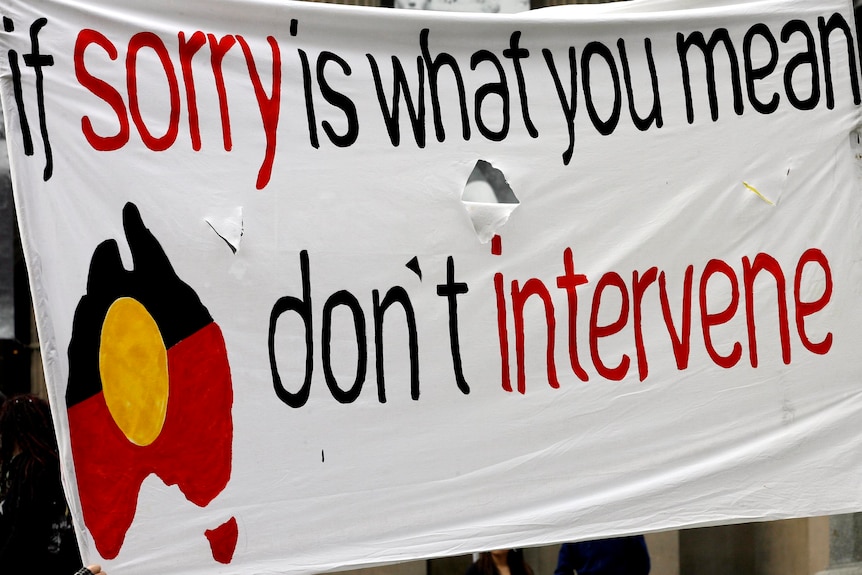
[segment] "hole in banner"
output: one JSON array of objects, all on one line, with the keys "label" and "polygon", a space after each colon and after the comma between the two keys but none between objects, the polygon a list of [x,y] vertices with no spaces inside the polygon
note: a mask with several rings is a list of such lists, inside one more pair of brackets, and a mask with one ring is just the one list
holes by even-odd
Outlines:
[{"label": "hole in banner", "polygon": [[520,202],[501,171],[488,162],[480,159],[476,163],[465,185],[461,199],[470,218],[477,236],[482,243],[487,243],[508,220],[511,214]]}]

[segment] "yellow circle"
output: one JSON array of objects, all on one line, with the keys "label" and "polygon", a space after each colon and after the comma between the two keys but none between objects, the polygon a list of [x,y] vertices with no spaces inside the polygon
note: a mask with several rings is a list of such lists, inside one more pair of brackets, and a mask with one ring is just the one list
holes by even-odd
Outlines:
[{"label": "yellow circle", "polygon": [[165,422],[169,390],[169,381],[166,349],[158,325],[143,305],[133,298],[125,297],[118,299],[110,306],[102,326],[99,355],[99,366],[104,397],[108,408],[114,420],[129,440],[140,446],[150,445],[158,436]]}]

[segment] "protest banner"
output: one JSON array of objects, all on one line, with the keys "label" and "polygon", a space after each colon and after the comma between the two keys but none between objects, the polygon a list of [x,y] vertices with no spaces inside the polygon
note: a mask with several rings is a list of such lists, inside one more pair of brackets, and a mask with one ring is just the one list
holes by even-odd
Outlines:
[{"label": "protest banner", "polygon": [[[495,15],[377,9],[270,0],[4,0],[0,81],[17,210],[70,505],[86,558],[119,573],[310,573],[481,550],[731,522],[839,513],[862,510],[862,279],[859,176],[860,85],[852,6],[846,0],[640,1]],[[472,202],[463,192],[473,171],[506,191],[504,203]]]}]

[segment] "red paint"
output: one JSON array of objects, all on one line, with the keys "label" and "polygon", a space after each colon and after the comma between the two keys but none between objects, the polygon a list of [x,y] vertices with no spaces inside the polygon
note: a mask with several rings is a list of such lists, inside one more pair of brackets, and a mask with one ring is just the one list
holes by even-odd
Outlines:
[{"label": "red paint", "polygon": [[164,427],[155,441],[148,446],[138,446],[131,443],[115,424],[100,393],[68,409],[73,458],[85,523],[101,556],[109,560],[116,557],[134,517],[141,482],[153,472],[168,485],[177,485],[190,502],[204,507],[223,490],[230,478],[233,430],[231,412],[233,397],[229,365],[221,331],[214,322],[168,349],[169,397]]},{"label": "red paint", "polygon": [[[802,255],[797,265],[794,283],[794,301],[795,305],[797,330],[804,347],[815,354],[824,355],[831,349],[832,341],[832,333],[828,332],[822,341],[818,343],[811,342],[805,330],[805,317],[821,311],[831,300],[833,285],[831,269],[825,255],[819,250],[811,248]],[[820,266],[824,273],[825,279],[824,292],[818,299],[812,302],[802,302],[801,297],[801,283],[805,266],[810,263],[815,263]]]},{"label": "red paint", "polygon": [[[173,145],[176,140],[179,130],[180,102],[179,87],[175,71],[166,47],[158,36],[150,32],[140,32],[130,38],[126,60],[126,68],[127,86],[129,98],[129,112],[144,144],[152,151],[164,151]],[[163,136],[156,137],[151,134],[140,112],[138,95],[137,78],[137,56],[139,51],[144,48],[149,48],[156,54],[163,68],[168,85],[170,101],[170,111],[168,125],[166,132]],[[146,88],[142,93],[147,93]]]},{"label": "red paint", "polygon": [[[727,323],[732,320],[738,308],[739,300],[739,289],[737,276],[732,268],[722,260],[712,259],[707,264],[701,277],[699,292],[699,299],[701,311],[701,320],[704,342],[707,352],[712,360],[722,368],[732,368],[741,358],[741,345],[738,341],[734,342],[731,352],[726,356],[722,356],[714,347],[711,334],[711,328]],[[715,274],[723,274],[730,283],[731,293],[731,300],[723,310],[716,312],[710,312],[707,299],[707,286],[710,279]]]},{"label": "red paint", "polygon": [[230,120],[224,76],[222,65],[224,58],[236,41],[234,37],[230,35],[224,36],[219,40],[212,34],[208,34],[207,38],[209,43],[211,54],[211,64],[219,101],[219,106],[222,128],[224,151],[231,151],[232,147],[232,140]]},{"label": "red paint", "polygon": [[666,275],[663,270],[659,275],[658,281],[662,313],[670,338],[677,367],[681,371],[687,368],[690,355],[692,302],[693,266],[689,265],[686,269],[683,287],[682,314],[680,332],[677,332],[671,312],[666,283]]},{"label": "red paint", "polygon": [[505,296],[503,292],[504,281],[502,273],[495,273],[494,280],[497,308],[497,319],[498,331],[501,359],[501,380],[504,391],[511,392],[513,391],[511,384],[509,361],[507,315],[505,300]]},{"label": "red paint", "polygon": [[752,367],[757,367],[758,363],[754,311],[754,282],[759,272],[766,271],[775,279],[779,326],[779,334],[782,352],[782,359],[785,364],[789,364],[791,359],[787,304],[785,296],[786,288],[784,275],[779,264],[773,257],[766,254],[759,253],[752,263],[747,257],[743,257],[743,282],[746,296],[745,301],[746,319],[748,330],[749,354]]},{"label": "red paint", "polygon": [[200,31],[195,31],[187,41],[184,33],[180,31],[178,35],[179,47],[179,57],[183,80],[185,87],[189,119],[189,131],[193,150],[198,152],[201,148],[201,141],[195,85],[192,64],[193,57],[207,42],[206,35]]},{"label": "red paint", "polygon": [[564,269],[564,274],[557,277],[557,287],[565,291],[567,295],[568,311],[568,347],[571,367],[575,375],[582,381],[588,381],[589,377],[587,373],[580,364],[577,348],[577,336],[576,323],[578,308],[578,302],[577,287],[589,283],[585,274],[574,274],[575,267],[571,248],[566,248],[563,255]]},{"label": "red paint", "polygon": [[252,52],[242,36],[236,36],[245,57],[250,77],[252,81],[257,100],[266,138],[266,149],[263,163],[259,171],[256,185],[257,189],[263,189],[269,182],[271,175],[274,160],[277,137],[277,131],[281,99],[281,64],[280,51],[277,41],[271,36],[267,37],[272,51],[272,68],[271,79],[272,83],[271,94],[267,97],[258,74]]},{"label": "red paint", "polygon": [[130,129],[126,108],[121,94],[106,82],[91,75],[86,69],[84,62],[84,54],[89,45],[94,44],[102,48],[111,60],[116,60],[118,56],[117,48],[102,34],[92,29],[84,29],[78,34],[74,51],[74,63],[77,80],[82,86],[107,103],[113,110],[118,122],[118,132],[112,136],[102,136],[96,133],[88,116],[84,116],[81,121],[83,134],[87,141],[96,151],[112,151],[123,147],[129,141]]},{"label": "red paint", "polygon": [[[590,367],[606,380],[619,381],[628,375],[632,352],[636,358],[639,381],[645,381],[650,371],[645,334],[655,333],[644,322],[644,317],[655,318],[659,310],[668,334],[677,369],[688,369],[691,351],[694,266],[688,264],[684,273],[680,301],[675,307],[668,293],[666,273],[656,267],[631,272],[631,284],[627,284],[617,272],[609,271],[600,276],[591,295],[587,290],[590,282],[586,274],[576,273],[572,248],[563,251],[563,273],[556,278],[556,286],[565,293],[570,364],[573,375],[581,381],[588,381]],[[832,299],[833,281],[828,259],[820,250],[811,247],[802,254],[796,264],[792,300],[787,279],[780,263],[769,254],[759,253],[753,258],[741,257],[741,277],[725,260],[711,259],[701,272],[698,289],[699,316],[705,351],[713,363],[727,370],[740,362],[744,350],[741,342],[731,338],[739,331],[726,323],[744,322],[751,367],[758,368],[757,327],[761,328],[761,337],[774,332],[781,349],[781,359],[785,365],[791,363],[790,305],[794,306],[797,331],[802,344],[809,352],[824,355],[832,348],[832,333],[827,331],[819,342],[812,341],[806,332],[806,318],[823,310]],[[551,294],[541,279],[529,278],[522,289],[520,280],[512,280],[510,301],[506,297],[507,283],[502,273],[496,273],[494,279],[502,370],[502,388],[511,393],[507,322],[509,305],[513,313],[518,392],[526,393],[526,309],[528,300],[535,296],[542,302],[547,333],[546,359],[548,384],[555,388],[559,386],[554,360],[555,316],[555,299],[562,296]],[[755,282],[770,282],[774,282],[776,319],[772,332],[756,324]],[[580,299],[590,298],[591,309],[588,336],[591,364],[579,356],[577,327]],[[626,337],[631,337],[631,352],[621,354],[617,365],[609,365],[599,351],[600,340],[613,336],[624,343]],[[823,292],[813,301],[802,301],[803,273],[812,266],[820,269],[824,280],[814,285]],[[619,294],[619,312],[609,324],[599,324],[599,310],[616,300],[608,298],[611,290]],[[714,340],[719,326],[725,326],[720,342]],[[770,292],[768,285],[758,293],[759,298]],[[729,294],[729,299],[717,297],[719,293]],[[674,309],[678,309],[678,320],[674,319]]]},{"label": "red paint", "polygon": [[502,254],[502,241],[501,236],[496,234],[492,237],[491,244],[491,251],[492,255],[498,256]]},{"label": "red paint", "polygon": [[[625,284],[620,275],[614,272],[608,272],[602,276],[597,285],[592,302],[589,333],[590,351],[594,366],[599,374],[607,379],[617,381],[622,380],[627,373],[630,363],[629,355],[623,354],[618,365],[612,368],[606,366],[600,356],[598,348],[599,340],[619,333],[627,325],[629,310],[629,296]],[[609,287],[614,287],[619,290],[621,297],[620,311],[617,319],[606,325],[598,325],[598,317],[604,291]]]},{"label": "red paint", "polygon": [[639,380],[644,381],[648,374],[648,367],[642,327],[642,305],[644,296],[648,287],[657,281],[658,271],[656,267],[651,267],[641,276],[637,270],[633,271],[632,287],[633,295],[632,299],[633,303],[632,309],[636,352]]},{"label": "red paint", "polygon": [[546,365],[548,382],[551,387],[558,388],[559,384],[557,378],[554,354],[555,346],[555,323],[554,306],[549,292],[542,280],[532,278],[527,281],[522,290],[516,280],[512,282],[512,300],[516,343],[517,379],[518,392],[525,394],[526,378],[525,361],[524,307],[530,296],[538,296],[543,304],[547,329],[546,352]]},{"label": "red paint", "polygon": [[205,535],[209,542],[213,557],[218,562],[224,564],[229,564],[232,560],[238,539],[238,529],[237,522],[235,517],[231,517],[228,521],[216,528],[205,531]]},{"label": "red paint", "polygon": [[[202,147],[199,115],[192,60],[207,45],[209,49],[212,78],[217,92],[224,147],[226,151],[232,150],[232,137],[223,63],[227,54],[235,44],[239,43],[247,68],[250,82],[255,94],[265,139],[264,157],[257,176],[256,185],[260,190],[270,182],[275,159],[282,90],[282,64],[280,46],[273,36],[266,37],[271,53],[271,87],[267,91],[258,72],[254,54],[243,37],[230,35],[219,37],[196,30],[187,40],[183,32],[178,32],[176,51],[172,53],[159,36],[152,32],[140,32],[131,37],[126,48],[124,68],[126,94],[122,94],[107,82],[90,74],[85,57],[87,48],[94,44],[102,48],[111,60],[117,60],[119,55],[117,46],[101,33],[86,28],[78,33],[73,56],[76,78],[83,87],[104,101],[112,108],[119,125],[119,130],[113,137],[97,134],[89,117],[82,117],[82,132],[88,143],[97,151],[110,151],[122,148],[129,143],[130,126],[134,125],[146,147],[153,151],[164,151],[172,147],[178,140],[181,104],[179,80],[172,55],[177,58],[184,86],[188,115],[191,149],[199,151]],[[144,85],[145,78],[138,78],[138,54],[146,48],[154,53],[165,74],[170,108],[164,135],[152,135],[141,113],[140,103],[144,97],[151,97],[159,82]]]}]

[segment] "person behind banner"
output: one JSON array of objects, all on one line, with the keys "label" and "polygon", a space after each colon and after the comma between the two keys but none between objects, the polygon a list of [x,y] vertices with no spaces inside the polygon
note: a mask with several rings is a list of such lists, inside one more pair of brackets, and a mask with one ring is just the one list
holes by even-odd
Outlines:
[{"label": "person behind banner", "polygon": [[651,563],[644,535],[637,535],[563,544],[559,553],[557,566],[554,575],[619,575],[648,575],[651,568]]},{"label": "person behind banner", "polygon": [[466,575],[533,575],[533,571],[529,565],[525,561],[522,550],[518,549],[502,549],[480,553],[477,561],[472,564],[466,571]]},{"label": "person behind banner", "polygon": [[24,572],[65,575],[72,574],[83,566],[61,482],[58,451],[49,409],[47,402],[33,395],[19,395],[7,399],[0,408],[0,573]]}]

